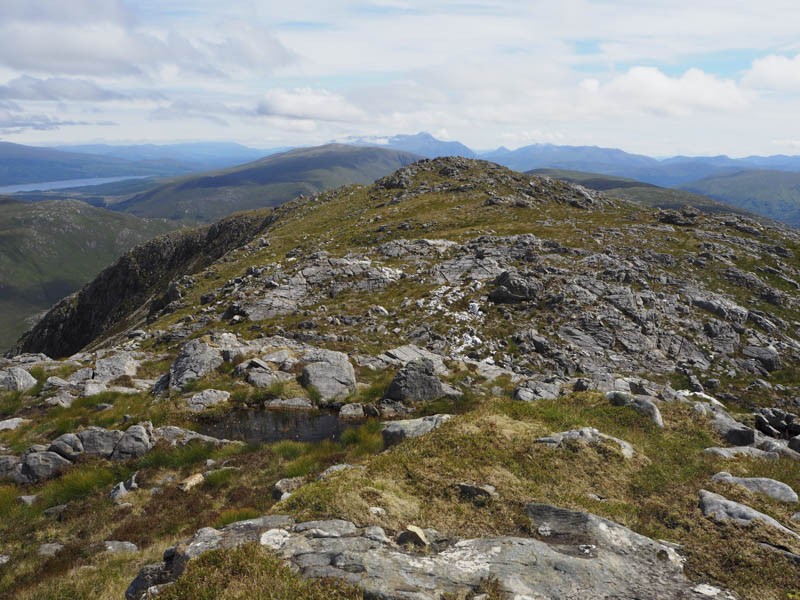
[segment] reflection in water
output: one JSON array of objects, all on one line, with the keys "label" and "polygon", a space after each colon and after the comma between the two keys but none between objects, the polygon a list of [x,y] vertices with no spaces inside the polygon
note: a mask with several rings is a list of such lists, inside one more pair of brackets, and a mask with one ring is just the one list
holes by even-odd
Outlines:
[{"label": "reflection in water", "polygon": [[291,440],[305,442],[317,442],[325,440],[338,441],[345,430],[357,426],[358,422],[340,420],[336,415],[330,413],[306,411],[236,410],[221,420],[209,423],[202,423],[199,428],[200,432],[213,437],[244,441],[250,443],[268,443],[285,440]]}]

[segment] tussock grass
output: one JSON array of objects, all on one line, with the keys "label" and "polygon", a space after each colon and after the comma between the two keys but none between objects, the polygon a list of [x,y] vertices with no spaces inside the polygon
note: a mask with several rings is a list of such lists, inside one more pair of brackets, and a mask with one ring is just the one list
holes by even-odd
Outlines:
[{"label": "tussock grass", "polygon": [[169,587],[160,597],[166,600],[295,600],[301,598],[305,600],[362,600],[362,594],[355,588],[334,580],[306,580],[256,544],[249,544],[230,551],[216,551],[208,553],[189,564],[183,577],[174,585]]}]

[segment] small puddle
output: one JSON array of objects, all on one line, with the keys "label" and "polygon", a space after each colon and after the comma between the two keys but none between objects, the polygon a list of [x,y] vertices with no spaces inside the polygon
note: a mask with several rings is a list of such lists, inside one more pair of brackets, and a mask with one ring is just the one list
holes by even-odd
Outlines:
[{"label": "small puddle", "polygon": [[235,410],[219,421],[199,423],[199,433],[218,438],[243,441],[249,443],[269,443],[287,440],[303,442],[319,442],[325,440],[338,441],[346,430],[361,425],[360,421],[342,421],[333,413],[310,411]]}]

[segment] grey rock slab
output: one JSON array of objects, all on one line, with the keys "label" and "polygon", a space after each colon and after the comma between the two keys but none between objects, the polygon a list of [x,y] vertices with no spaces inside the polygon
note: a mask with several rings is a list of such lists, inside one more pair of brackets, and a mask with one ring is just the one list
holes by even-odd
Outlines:
[{"label": "grey rock slab", "polygon": [[339,519],[322,520],[300,523],[295,526],[295,532],[300,533],[306,532],[313,537],[342,537],[351,536],[356,533],[356,527],[352,522]]},{"label": "grey rock slab", "polygon": [[700,507],[705,516],[709,516],[719,521],[726,521],[731,520],[744,525],[748,524],[755,520],[761,521],[768,525],[800,540],[799,534],[785,527],[773,518],[747,506],[727,499],[720,495],[704,490],[700,490]]},{"label": "grey rock slab", "polygon": [[658,427],[664,428],[663,419],[659,409],[655,402],[649,398],[641,396],[635,396],[621,392],[608,392],[607,397],[613,405],[629,407],[646,416]]},{"label": "grey rock slab", "polygon": [[90,428],[76,433],[83,446],[85,454],[107,458],[111,456],[117,444],[124,435],[122,431],[114,430],[108,430],[100,428]]},{"label": "grey rock slab", "polygon": [[135,553],[139,551],[139,548],[134,543],[126,541],[115,541],[105,541],[104,546],[105,552],[114,554],[119,553]]},{"label": "grey rock slab", "polygon": [[153,436],[156,441],[161,440],[165,440],[172,446],[181,445],[185,445],[196,440],[209,444],[218,445],[216,446],[232,443],[228,439],[219,439],[175,426],[163,426],[153,430]]},{"label": "grey rock slab", "polygon": [[136,375],[139,364],[129,352],[120,352],[113,355],[96,360],[94,371],[94,379],[100,382],[107,383],[119,377],[126,375],[132,377]]},{"label": "grey rock slab", "polygon": [[612,442],[618,446],[623,456],[627,459],[632,458],[635,453],[633,447],[626,441],[601,433],[596,428],[585,427],[579,429],[556,433],[534,440],[537,443],[543,444],[551,448],[562,448],[565,444],[577,442],[582,442],[588,444],[598,444],[604,442]]},{"label": "grey rock slab", "polygon": [[431,432],[452,418],[452,415],[441,414],[414,419],[401,420],[385,423],[382,433],[385,448],[398,444],[408,438],[416,438]]},{"label": "grey rock slab", "polygon": [[270,369],[251,369],[246,376],[246,382],[255,387],[262,388],[268,388],[280,380],[275,373]]},{"label": "grey rock slab", "polygon": [[15,418],[7,419],[0,421],[0,431],[15,430],[21,426],[29,420],[20,418]]},{"label": "grey rock slab", "polygon": [[753,492],[763,494],[781,502],[792,503],[797,503],[799,499],[797,493],[787,484],[768,478],[749,478],[735,477],[726,472],[720,472],[711,477],[711,481],[718,482],[724,482],[742,486]]},{"label": "grey rock slab", "polygon": [[192,340],[184,345],[170,368],[170,389],[181,389],[190,381],[203,377],[217,368],[224,362],[219,350],[199,340]]},{"label": "grey rock slab", "polygon": [[396,401],[414,404],[436,400],[444,395],[442,384],[435,372],[434,364],[430,359],[420,358],[409,362],[399,370],[386,390],[385,398]]},{"label": "grey rock slab", "polygon": [[64,549],[64,545],[60,543],[56,542],[42,544],[38,549],[37,552],[40,556],[53,557]]},{"label": "grey rock slab", "polygon": [[726,459],[731,459],[740,456],[747,456],[769,460],[776,460],[780,458],[779,452],[761,450],[757,448],[749,446],[742,446],[740,447],[714,447],[706,448],[703,452]]},{"label": "grey rock slab", "polygon": [[216,405],[228,401],[230,397],[230,392],[212,389],[207,389],[193,395],[188,401],[188,410],[195,412],[199,412],[210,406]]},{"label": "grey rock slab", "polygon": [[11,367],[6,369],[0,370],[0,391],[28,391],[37,385],[37,380],[24,369],[20,367]]},{"label": "grey rock slab", "polygon": [[293,410],[313,410],[315,405],[307,398],[276,398],[265,403],[265,408],[269,409],[278,410],[292,409]]},{"label": "grey rock slab", "polygon": [[414,360],[422,358],[428,359],[433,362],[436,375],[445,376],[451,374],[445,365],[443,357],[413,344],[409,344],[388,350],[384,354],[378,356],[391,364],[402,366]]}]

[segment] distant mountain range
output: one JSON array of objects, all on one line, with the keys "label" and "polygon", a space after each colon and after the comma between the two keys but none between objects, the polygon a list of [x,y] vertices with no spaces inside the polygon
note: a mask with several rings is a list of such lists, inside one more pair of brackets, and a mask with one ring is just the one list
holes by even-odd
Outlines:
[{"label": "distant mountain range", "polygon": [[230,213],[248,209],[273,206],[281,204],[302,194],[309,194],[351,183],[367,184],[421,158],[419,155],[385,148],[363,147],[339,144],[293,150],[271,156],[238,167],[174,179],[153,189],[136,195],[112,208],[143,217],[160,217],[172,219],[210,222]]},{"label": "distant mountain range", "polygon": [[414,153],[423,157],[430,158],[449,156],[458,156],[470,158],[476,158],[476,153],[462,143],[455,141],[441,141],[424,131],[414,135],[397,135],[386,137],[375,136],[367,137],[349,137],[340,141],[345,144],[363,146],[375,146]]}]

